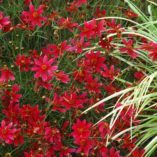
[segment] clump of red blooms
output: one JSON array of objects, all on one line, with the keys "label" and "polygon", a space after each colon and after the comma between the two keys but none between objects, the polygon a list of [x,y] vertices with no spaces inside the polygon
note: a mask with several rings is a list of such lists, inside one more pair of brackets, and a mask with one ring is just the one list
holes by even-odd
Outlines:
[{"label": "clump of red blooms", "polygon": [[[69,18],[56,11],[49,13],[48,5],[51,1],[43,1],[39,6],[35,6],[32,0],[24,0],[22,4],[26,5],[20,15],[20,19],[17,24],[10,20],[6,13],[0,11],[0,29],[2,33],[12,30],[15,31],[28,32],[34,35],[42,30],[48,37],[51,33],[53,25],[55,30],[54,36],[65,31],[72,35],[67,39],[61,39],[56,42],[52,42],[45,38],[47,43],[37,49],[33,50],[25,49],[17,52],[12,63],[13,67],[9,64],[1,66],[0,71],[0,77],[1,109],[2,117],[0,129],[0,142],[3,147],[11,146],[5,153],[12,148],[15,156],[28,157],[56,157],[54,156],[66,157],[77,154],[86,157],[122,157],[134,150],[128,157],[144,157],[144,150],[139,148],[134,149],[137,139],[131,139],[130,135],[128,134],[114,140],[109,138],[119,132],[124,130],[130,126],[130,120],[134,126],[140,124],[140,120],[135,117],[136,110],[133,106],[129,108],[123,106],[123,104],[116,104],[117,108],[123,107],[119,116],[113,127],[110,127],[108,120],[101,122],[95,126],[95,122],[97,122],[101,115],[107,114],[107,108],[116,102],[111,100],[110,104],[104,103],[101,104],[86,115],[80,113],[106,96],[121,90],[123,87],[115,83],[115,78],[121,74],[120,61],[113,59],[110,55],[113,49],[117,49],[120,55],[127,57],[131,60],[138,58],[138,51],[147,51],[151,61],[157,61],[157,43],[149,42],[145,42],[136,48],[134,45],[135,41],[130,37],[123,36],[122,33],[125,29],[113,19],[112,20],[98,19],[96,18],[106,16],[106,10],[96,7],[91,20],[86,20],[81,24],[73,18],[77,13],[80,14],[82,7],[87,7],[89,1],[85,0],[75,0],[68,4],[64,9],[68,12]],[[139,82],[144,78],[145,73],[141,71],[134,71],[134,80]],[[136,18],[139,16],[130,10],[126,10],[125,15],[131,18]],[[113,43],[114,39],[121,41],[121,47],[119,48]],[[98,50],[95,50],[93,43],[97,41]],[[110,140],[110,146],[105,145]],[[31,104],[29,99],[34,99]],[[114,33],[116,36],[108,36]],[[44,44],[44,38],[41,39]],[[27,88],[32,89],[27,91]],[[30,94],[35,95],[31,97]]]}]

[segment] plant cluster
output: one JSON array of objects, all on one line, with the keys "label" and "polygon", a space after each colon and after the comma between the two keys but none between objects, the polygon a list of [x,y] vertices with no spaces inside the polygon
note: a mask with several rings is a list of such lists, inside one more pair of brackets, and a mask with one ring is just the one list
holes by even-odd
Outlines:
[{"label": "plant cluster", "polygon": [[[152,144],[156,144],[153,138],[156,136],[154,127],[147,131],[147,126],[155,123],[156,117],[148,117],[155,112],[156,108],[155,100],[157,95],[155,83],[156,74],[157,48],[157,35],[155,21],[143,14],[141,10],[128,0],[121,2],[114,9],[117,13],[110,12],[113,2],[85,0],[62,1],[56,0],[20,0],[0,2],[0,46],[0,97],[1,103],[0,108],[1,112],[0,133],[0,155],[7,157],[58,157],[78,156],[91,157],[139,157],[150,156],[155,150],[154,146],[150,151]],[[151,7],[154,3],[152,1],[148,12],[151,14]]]}]

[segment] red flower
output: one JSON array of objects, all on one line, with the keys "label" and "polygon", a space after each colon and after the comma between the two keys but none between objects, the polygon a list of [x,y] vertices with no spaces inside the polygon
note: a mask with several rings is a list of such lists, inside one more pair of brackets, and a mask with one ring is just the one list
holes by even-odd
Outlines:
[{"label": "red flower", "polygon": [[65,51],[68,51],[70,47],[70,45],[68,45],[66,40],[57,45],[53,44],[48,44],[47,47],[42,49],[42,50],[44,53],[44,54],[48,55],[52,55],[57,58],[63,55]]},{"label": "red flower", "polygon": [[144,151],[145,153],[144,149],[142,149],[136,148],[132,153],[130,156],[127,157],[144,157]]},{"label": "red flower", "polygon": [[95,93],[100,93],[100,89],[102,85],[98,80],[98,79],[95,78],[95,80],[92,76],[88,76],[86,79],[86,84],[85,88],[90,92]]},{"label": "red flower", "polygon": [[86,120],[80,121],[78,118],[77,121],[74,125],[73,123],[72,129],[73,129],[72,135],[74,138],[74,143],[78,145],[79,145],[79,147],[76,152],[79,153],[81,152],[86,153],[84,154],[88,156],[89,151],[92,147],[92,143],[93,143],[91,139],[90,138],[91,131],[90,130],[92,124],[91,123],[87,123]]},{"label": "red flower", "polygon": [[103,20],[98,23],[97,24],[96,19],[92,19],[91,21],[85,22],[84,21],[84,26],[80,26],[79,28],[81,32],[80,31],[80,36],[81,38],[88,37],[86,38],[91,39],[92,37],[101,36],[101,34],[104,30],[105,32],[104,23],[105,25],[105,21]]},{"label": "red flower", "polygon": [[1,121],[0,134],[0,139],[3,140],[4,140],[4,142],[8,144],[12,144],[14,139],[14,136],[17,130],[17,129],[13,127],[13,123],[6,124],[6,121],[4,120]]},{"label": "red flower", "polygon": [[103,37],[101,37],[99,43],[98,43],[100,46],[108,51],[112,48],[115,46],[111,43],[112,41],[112,37],[107,38],[103,39]]},{"label": "red flower", "polygon": [[73,23],[71,18],[65,18],[67,19],[63,18],[60,18],[58,22],[59,27],[62,29],[62,28],[66,28],[70,31],[72,32],[73,30],[73,28],[75,28],[79,25],[77,23]]},{"label": "red flower", "polygon": [[46,98],[46,101],[50,104],[52,105],[52,111],[66,112],[66,110],[64,106],[62,104],[62,96],[61,98],[58,94],[54,93],[53,98],[53,100],[52,100],[48,98]]},{"label": "red flower", "polygon": [[108,157],[109,157],[108,154],[108,148],[103,145],[104,146],[100,146],[98,149],[97,156]]},{"label": "red flower", "polygon": [[117,151],[112,147],[109,151],[109,156],[107,157],[121,157],[119,153],[119,151]]},{"label": "red flower", "polygon": [[24,5],[28,5],[34,0],[24,0]]},{"label": "red flower", "polygon": [[122,137],[123,143],[121,147],[122,149],[126,149],[130,151],[133,150],[134,146],[135,148],[136,139],[132,139],[130,135],[131,134],[125,134],[123,138]]},{"label": "red flower", "polygon": [[48,90],[51,90],[53,86],[53,84],[49,82],[53,79],[52,78],[48,76],[47,80],[45,81],[44,81],[41,79],[37,79],[34,86],[34,91],[37,92],[40,90],[40,87],[44,88]]},{"label": "red flower", "polygon": [[61,143],[60,146],[61,150],[60,148],[59,153],[60,157],[66,157],[67,155],[67,157],[71,155],[71,153],[75,151],[75,149],[73,148],[69,148],[65,146]]},{"label": "red flower", "polygon": [[56,144],[57,145],[61,143],[61,136],[60,131],[56,128],[46,127],[45,130],[44,134],[44,138],[54,145]]},{"label": "red flower", "polygon": [[109,70],[107,67],[106,67],[102,73],[102,76],[106,78],[110,78],[108,79],[113,80],[116,75],[117,75],[118,71],[119,70],[115,70],[114,65],[111,65]]},{"label": "red flower", "polygon": [[8,90],[4,91],[4,94],[1,98],[2,102],[4,106],[8,106],[10,104],[18,103],[20,98],[21,98],[21,96],[23,95],[19,94],[18,93],[20,89],[19,85],[15,84],[12,86],[12,90],[10,91]]},{"label": "red flower", "polygon": [[37,78],[41,77],[43,81],[47,81],[48,79],[48,77],[52,77],[55,70],[57,70],[57,66],[52,66],[53,62],[54,64],[54,59],[52,59],[48,60],[48,57],[46,55],[44,56],[39,57],[38,61],[36,58],[34,61],[35,65],[33,66],[31,70],[34,71],[36,71],[36,75],[35,73],[34,77]]},{"label": "red flower", "polygon": [[150,51],[152,52],[156,51],[157,47],[157,43],[153,42],[148,42],[150,43],[146,43],[142,44],[140,48],[138,48],[146,51]]},{"label": "red flower", "polygon": [[150,54],[148,56],[152,58],[152,61],[156,61],[157,59],[157,43],[151,42],[147,43],[145,43],[138,49],[146,50],[144,51],[149,51]]},{"label": "red flower", "polygon": [[156,61],[157,59],[157,50],[153,51],[150,51],[150,54],[148,55],[151,59],[152,57],[152,61]]},{"label": "red flower", "polygon": [[107,25],[108,25],[110,29],[106,32],[111,33],[117,33],[118,38],[121,38],[121,32],[122,32],[125,30],[121,28],[121,24],[116,24],[115,20],[113,18],[111,21],[107,21]]},{"label": "red flower", "polygon": [[86,42],[85,43],[84,38],[82,38],[78,40],[73,40],[69,41],[73,44],[72,45],[69,49],[69,51],[73,51],[80,54],[81,52],[82,54],[83,48],[84,48],[88,47],[90,44],[90,42]]},{"label": "red flower", "polygon": [[100,37],[103,31],[104,32],[105,31],[105,27],[104,27],[106,23],[105,20],[101,20],[98,24],[97,22],[97,25],[94,30],[95,32],[95,36],[98,35]]},{"label": "red flower", "polygon": [[54,74],[56,77],[56,79],[64,83],[68,83],[69,81],[69,76],[62,71],[58,71],[60,72],[55,72]]},{"label": "red flower", "polygon": [[109,128],[109,124],[106,122],[100,122],[98,125],[100,134],[103,139],[104,139],[107,134],[109,133],[110,129]]},{"label": "red flower", "polygon": [[2,110],[3,113],[6,117],[6,119],[14,123],[18,124],[19,120],[20,115],[19,117],[20,114],[19,112],[20,112],[19,104],[9,104],[9,105],[5,107],[6,108]]},{"label": "red flower", "polygon": [[92,147],[93,143],[94,142],[90,139],[83,138],[78,142],[75,141],[74,143],[78,145],[79,145],[79,146],[76,151],[76,153],[83,153],[87,156],[89,156],[89,152]]},{"label": "red flower", "polygon": [[16,59],[15,63],[18,67],[19,65],[20,71],[24,71],[25,72],[29,71],[29,68],[31,67],[29,67],[31,63],[30,57],[26,57],[28,56],[18,54],[16,58]]},{"label": "red flower", "polygon": [[98,18],[103,17],[105,17],[106,13],[106,10],[99,10],[101,9],[97,7],[95,12],[94,16]]},{"label": "red flower", "polygon": [[66,7],[66,10],[71,13],[77,12],[78,11],[78,7],[77,7],[75,2],[73,2],[69,5],[71,6]]},{"label": "red flower", "polygon": [[133,59],[137,58],[138,54],[136,53],[134,48],[133,47],[133,40],[129,39],[127,42],[124,38],[122,41],[125,46],[126,47],[120,48],[120,50],[122,53],[126,53]]},{"label": "red flower", "polygon": [[62,105],[67,109],[65,110],[70,110],[72,108],[76,109],[81,108],[82,108],[84,103],[87,101],[86,98],[86,93],[84,93],[80,95],[79,95],[75,92],[67,93],[69,92],[64,92],[64,95],[62,96],[63,100],[62,98]]},{"label": "red flower", "polygon": [[142,71],[138,71],[134,73],[134,75],[135,79],[139,80],[143,79],[145,75],[144,74]]},{"label": "red flower", "polygon": [[126,10],[124,14],[126,16],[129,18],[133,18],[138,17],[138,14],[137,14],[130,10]]},{"label": "red flower", "polygon": [[42,15],[44,10],[44,6],[42,5],[41,4],[37,10],[36,10],[32,4],[32,2],[29,6],[29,11],[23,11],[22,14],[22,20],[34,28],[36,26],[42,27],[40,26],[42,26],[42,22],[46,21],[46,17],[43,17]]},{"label": "red flower", "polygon": [[20,108],[20,113],[22,118],[24,122],[27,122],[31,124],[33,123],[34,125],[34,122],[42,122],[44,119],[45,118],[44,115],[40,115],[40,111],[41,112],[38,108],[38,105],[36,105],[33,107],[28,104],[27,105],[23,105],[21,109]]},{"label": "red flower", "polygon": [[95,51],[90,51],[90,53],[86,53],[85,57],[86,55],[86,58],[85,63],[84,63],[87,68],[88,66],[88,69],[93,70],[95,73],[95,71],[97,72],[101,72],[102,70],[102,69],[106,68],[106,67],[105,63],[106,59],[105,57],[101,55],[100,51],[94,52]]},{"label": "red flower", "polygon": [[77,7],[81,7],[80,6],[87,3],[87,0],[76,0],[74,1]]},{"label": "red flower", "polygon": [[5,82],[7,83],[9,80],[13,80],[11,81],[15,80],[15,78],[13,72],[6,66],[4,66],[1,70],[0,68],[1,74],[0,81]]},{"label": "red flower", "polygon": [[24,143],[24,138],[22,134],[21,133],[21,129],[18,129],[15,133],[14,137],[14,141],[13,142],[15,146],[19,146],[19,145]]},{"label": "red flower", "polygon": [[73,130],[72,135],[76,141],[78,141],[83,138],[88,139],[89,138],[91,133],[90,129],[92,124],[91,123],[87,123],[87,121],[85,120],[82,121],[78,119],[77,120],[75,124],[73,124],[72,128]]},{"label": "red flower", "polygon": [[[45,155],[42,155],[44,154],[39,152],[32,150],[34,151],[24,152],[24,157],[45,157]],[[46,157],[47,157],[47,156],[46,155]]]},{"label": "red flower", "polygon": [[119,91],[119,89],[111,84],[107,85],[104,86],[105,89],[108,93],[109,94],[111,95],[112,94]]},{"label": "red flower", "polygon": [[11,24],[10,20],[8,16],[4,16],[4,13],[0,11],[0,30],[1,30],[10,25]]}]

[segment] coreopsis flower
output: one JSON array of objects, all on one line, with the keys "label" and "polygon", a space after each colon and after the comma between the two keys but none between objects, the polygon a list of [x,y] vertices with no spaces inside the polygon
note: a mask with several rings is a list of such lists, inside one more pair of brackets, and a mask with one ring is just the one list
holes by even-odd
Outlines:
[{"label": "coreopsis flower", "polygon": [[112,48],[114,48],[114,45],[111,43],[113,38],[112,37],[106,38],[105,39],[102,37],[101,36],[99,43],[98,44],[103,48],[108,51]]},{"label": "coreopsis flower", "polygon": [[119,89],[112,84],[108,84],[110,85],[105,85],[104,87],[106,91],[107,91],[109,95],[114,94],[114,93],[119,91]]},{"label": "coreopsis flower", "polygon": [[66,112],[66,110],[62,103],[62,97],[60,96],[56,93],[54,93],[53,98],[53,100],[49,99],[51,98],[46,98],[46,102],[47,102],[52,105],[52,111]]},{"label": "coreopsis flower", "polygon": [[54,75],[56,78],[56,80],[58,80],[64,83],[68,83],[69,81],[69,76],[62,71],[58,71],[60,72],[55,72]]},{"label": "coreopsis flower", "polygon": [[46,55],[44,56],[40,56],[39,59],[35,59],[34,62],[35,65],[31,68],[31,70],[37,72],[34,74],[34,78],[42,78],[43,81],[47,81],[49,77],[52,77],[54,72],[56,71],[58,67],[56,66],[51,65],[53,64],[55,60],[52,58],[51,57],[50,61]]},{"label": "coreopsis flower", "polygon": [[124,13],[124,15],[131,19],[134,18],[138,17],[138,14],[137,14],[132,11],[128,9],[128,11],[127,9]]},{"label": "coreopsis flower", "polygon": [[90,129],[92,124],[87,122],[86,120],[80,121],[82,120],[77,119],[76,123],[74,124],[73,124],[72,128],[73,130],[72,135],[74,139],[74,143],[80,146],[78,148],[76,151],[78,153],[82,152],[86,155],[88,156],[89,152],[89,151],[92,147],[92,143],[93,143],[91,139],[90,138],[91,133]]},{"label": "coreopsis flower", "polygon": [[0,140],[2,140],[6,143],[8,144],[12,144],[14,139],[14,136],[17,130],[16,127],[15,129],[12,122],[8,124],[6,124],[8,123],[4,120],[1,121],[0,132]]},{"label": "coreopsis flower", "polygon": [[1,10],[0,12],[0,30],[4,29],[6,27],[11,24],[11,22],[9,16],[4,16],[4,14]]},{"label": "coreopsis flower", "polygon": [[44,139],[45,139],[54,145],[54,144],[59,145],[61,142],[61,134],[59,130],[59,129],[56,128],[46,127],[44,133]]},{"label": "coreopsis flower", "polygon": [[14,135],[14,139],[13,143],[15,146],[19,146],[19,145],[24,143],[24,138],[22,134],[21,135],[22,130],[21,129],[17,129]]},{"label": "coreopsis flower", "polygon": [[10,80],[13,80],[11,81],[15,80],[14,74],[13,74],[12,70],[11,70],[6,66],[4,66],[4,67],[0,69],[1,72],[0,81],[8,83],[7,82]]},{"label": "coreopsis flower", "polygon": [[[116,123],[118,123],[115,125],[121,125],[121,127],[119,127],[119,130],[123,130],[125,128],[130,126],[130,120],[132,120],[132,122],[135,126],[136,125],[140,123],[140,119],[139,121],[135,116],[136,110],[136,108],[132,106],[130,107],[124,107],[121,112],[119,116],[120,117],[117,121]],[[123,105],[119,103],[115,106],[118,107],[122,106]]]},{"label": "coreopsis flower", "polygon": [[93,124],[89,123],[85,120],[81,121],[80,119],[77,119],[76,123],[73,124],[72,128],[73,130],[72,135],[76,141],[78,141],[82,139],[88,139],[90,137],[91,133],[90,129],[92,125]]},{"label": "coreopsis flower", "polygon": [[28,5],[34,0],[24,0],[24,5]]},{"label": "coreopsis flower", "polygon": [[14,123],[14,124],[18,124],[19,122],[20,113],[20,109],[19,104],[8,104],[10,105],[6,106],[5,107],[2,111],[2,112],[6,117],[6,119]]},{"label": "coreopsis flower", "polygon": [[104,20],[103,20],[97,23],[96,19],[92,19],[91,21],[85,22],[84,21],[84,26],[80,26],[79,29],[81,31],[80,33],[80,37],[82,38],[86,37],[87,39],[91,39],[92,37],[101,36],[102,32],[106,31],[105,30],[105,26],[104,28],[105,22]]},{"label": "coreopsis flower", "polygon": [[75,92],[69,92],[71,93],[65,92],[64,93],[62,97],[63,98],[62,100],[62,104],[65,108],[66,110],[70,110],[71,108],[80,109],[78,108],[83,108],[84,103],[87,101],[86,97],[86,93],[81,94],[79,95]]},{"label": "coreopsis flower", "polygon": [[115,69],[114,65],[111,65],[110,68],[105,67],[103,72],[101,73],[103,77],[107,78],[111,80],[113,80],[116,75],[118,74],[119,70],[115,70]]},{"label": "coreopsis flower", "polygon": [[121,151],[116,151],[113,147],[108,151],[108,156],[111,157],[123,157],[119,154],[120,152]]},{"label": "coreopsis flower", "polygon": [[108,157],[109,157],[108,154],[108,148],[105,146],[103,145],[98,148],[97,156]]},{"label": "coreopsis flower", "polygon": [[94,30],[96,26],[96,20],[95,19],[88,22],[84,22],[84,26],[80,27],[79,28],[81,32],[80,34],[81,38],[87,37],[89,39],[93,36],[94,36],[95,33]]},{"label": "coreopsis flower", "polygon": [[29,71],[31,62],[30,57],[26,57],[28,56],[18,54],[16,58],[15,65],[16,63],[16,67],[17,65],[20,69],[20,71],[25,72]]},{"label": "coreopsis flower", "polygon": [[[111,149],[110,149],[104,146],[101,146],[98,150],[98,155],[103,157],[123,157],[120,155],[120,151],[116,151],[113,146]],[[101,154],[102,155],[100,155],[100,154]]]},{"label": "coreopsis flower", "polygon": [[140,47],[139,49],[152,52],[156,51],[157,47],[157,43],[153,42],[147,42],[149,43],[145,42],[147,43],[143,43]]},{"label": "coreopsis flower", "polygon": [[76,153],[82,153],[87,156],[89,156],[90,152],[91,148],[92,150],[93,145],[93,141],[90,139],[82,138],[78,141],[74,141],[75,145],[76,144],[80,146],[76,149]]},{"label": "coreopsis flower", "polygon": [[106,67],[105,63],[106,59],[105,57],[101,55],[100,51],[95,51],[97,52],[91,51],[89,52],[91,53],[86,53],[85,58],[86,56],[86,59],[84,63],[86,67],[87,68],[94,71],[95,73],[95,71],[97,72],[101,72],[102,70],[102,69],[106,68]]},{"label": "coreopsis flower", "polygon": [[98,125],[99,133],[100,131],[100,136],[103,138],[105,138],[106,135],[109,134],[110,130],[109,128],[109,124],[106,122],[100,122]]},{"label": "coreopsis flower", "polygon": [[48,89],[46,90],[51,90],[53,86],[53,84],[51,82],[52,78],[50,77],[48,77],[47,81],[42,81],[44,80],[40,79],[35,80],[34,89],[35,92],[40,92],[38,91],[42,88]]},{"label": "coreopsis flower", "polygon": [[145,157],[144,152],[146,151],[143,149],[136,148],[132,153],[130,156],[127,157]]},{"label": "coreopsis flower", "polygon": [[59,156],[61,157],[70,156],[72,152],[75,152],[75,149],[74,148],[70,148],[65,146],[61,143],[60,145]]},{"label": "coreopsis flower", "polygon": [[[78,68],[80,69],[75,69],[73,73],[74,79],[75,80],[81,82],[85,81],[88,76],[92,74],[84,68]],[[91,75],[91,77],[92,77],[92,76]]]},{"label": "coreopsis flower", "polygon": [[138,71],[134,73],[134,76],[136,80],[140,80],[144,78],[145,74],[141,71]]},{"label": "coreopsis flower", "polygon": [[42,122],[44,120],[45,116],[40,114],[41,112],[39,109],[38,105],[35,105],[34,107],[29,104],[25,105],[24,104],[20,110],[21,117],[23,120],[24,121],[31,124],[33,122],[39,122],[37,121]]},{"label": "coreopsis flower", "polygon": [[66,52],[64,51],[68,51],[70,47],[70,44],[69,46],[66,40],[57,45],[55,44],[48,44],[47,47],[42,49],[43,53],[47,55],[52,55],[57,58],[61,56]]},{"label": "coreopsis flower", "polygon": [[87,0],[76,0],[74,1],[76,6],[79,7],[82,5],[87,3]]},{"label": "coreopsis flower", "polygon": [[75,2],[74,1],[71,3],[70,4],[67,8],[66,6],[66,11],[68,11],[70,13],[74,13],[78,11],[78,7],[77,7]]},{"label": "coreopsis flower", "polygon": [[122,141],[122,146],[121,147],[122,149],[126,149],[130,151],[133,150],[134,146],[135,148],[135,143],[138,141],[134,138],[133,140],[130,135],[131,134],[125,134],[122,139],[123,143]]},{"label": "coreopsis flower", "polygon": [[76,28],[78,25],[78,23],[76,23],[72,22],[72,19],[68,17],[67,18],[63,18],[63,17],[59,19],[57,23],[58,24],[60,29],[66,28],[70,31],[73,32],[73,28]]},{"label": "coreopsis flower", "polygon": [[157,43],[153,42],[147,42],[149,43],[145,43],[141,45],[139,49],[142,50],[148,51],[149,53],[149,55],[148,55],[151,59],[152,57],[152,61],[156,61],[157,59]]},{"label": "coreopsis flower", "polygon": [[97,24],[94,30],[95,32],[95,37],[96,35],[100,37],[102,34],[103,31],[104,33],[105,29],[105,24],[106,24],[105,20],[101,20],[100,22],[97,22]]},{"label": "coreopsis flower", "polygon": [[85,38],[81,38],[77,40],[77,39],[70,40],[71,44],[72,44],[69,49],[69,51],[72,51],[73,53],[73,51],[79,54],[81,54],[83,50],[83,48],[85,48],[89,46],[90,44],[90,42],[87,42],[83,39]]},{"label": "coreopsis flower", "polygon": [[4,93],[1,98],[2,102],[2,103],[4,106],[8,106],[10,104],[14,104],[19,102],[19,99],[23,96],[17,92],[21,91],[20,90],[20,86],[16,84],[13,85],[11,90],[5,90]]},{"label": "coreopsis flower", "polygon": [[22,13],[22,17],[21,17],[24,22],[29,25],[33,27],[33,29],[36,25],[37,26],[41,27],[43,22],[45,22],[47,18],[42,16],[42,15],[44,11],[44,6],[42,5],[40,5],[38,9],[35,9],[32,3],[30,3],[29,7],[29,11],[23,11]]},{"label": "coreopsis flower", "polygon": [[133,59],[137,58],[138,55],[137,52],[136,52],[134,47],[133,46],[133,40],[129,39],[128,41],[124,39],[122,41],[125,46],[125,47],[119,49],[121,53],[126,53]]},{"label": "coreopsis flower", "polygon": [[109,33],[117,33],[118,38],[121,38],[121,32],[125,31],[123,30],[125,29],[121,28],[121,24],[116,24],[115,20],[113,19],[108,21],[107,22],[108,27],[109,25],[109,30],[106,31]]},{"label": "coreopsis flower", "polygon": [[85,87],[89,92],[94,93],[100,93],[100,88],[101,90],[102,85],[99,81],[98,79],[91,77],[93,76],[88,76],[86,79],[86,83]]},{"label": "coreopsis flower", "polygon": [[32,150],[28,152],[24,152],[24,157],[44,157],[45,155],[44,154],[34,150],[32,152]]},{"label": "coreopsis flower", "polygon": [[106,10],[101,10],[99,9],[101,8],[97,7],[95,12],[94,15],[95,17],[100,18],[101,17],[105,17],[106,13]]},{"label": "coreopsis flower", "polygon": [[151,54],[148,55],[151,59],[152,57],[152,61],[156,61],[157,59],[157,50],[153,51],[148,52]]}]

